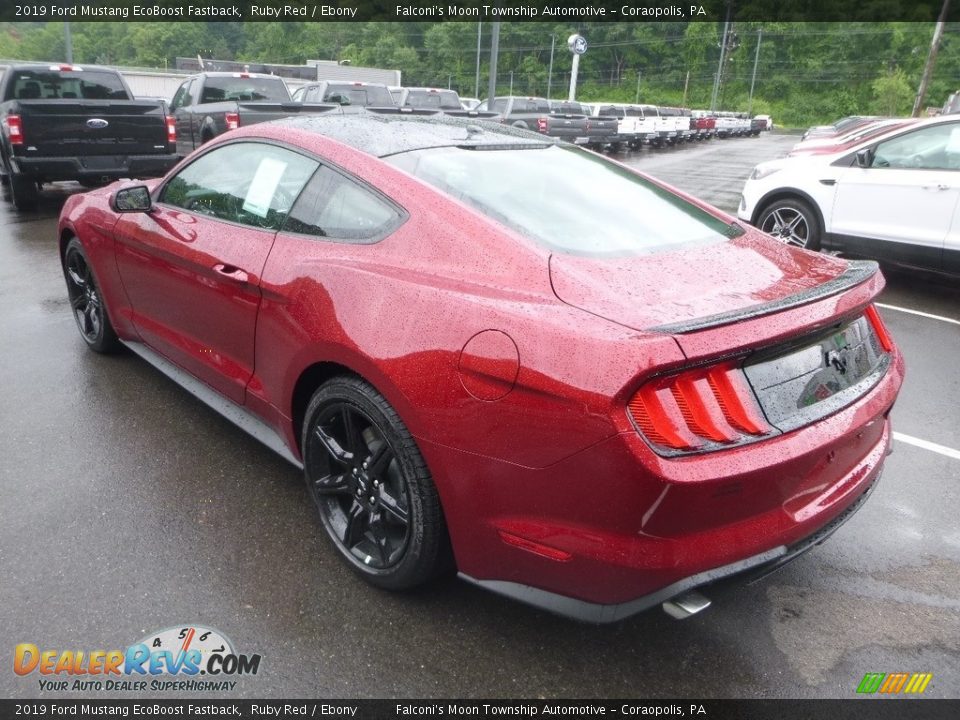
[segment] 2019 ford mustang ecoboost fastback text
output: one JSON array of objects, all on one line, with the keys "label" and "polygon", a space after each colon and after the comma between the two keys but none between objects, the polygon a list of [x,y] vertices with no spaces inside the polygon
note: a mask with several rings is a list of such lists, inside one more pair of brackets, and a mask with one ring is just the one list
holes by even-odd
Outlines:
[{"label": "2019 ford mustang ecoboost fastback text", "polygon": [[691,590],[725,576],[775,567],[824,538],[856,509],[875,484],[891,444],[890,412],[903,379],[903,360],[872,303],[884,283],[874,263],[847,261],[786,246],[714,209],[611,160],[530,132],[454,119],[341,115],[287,120],[240,129],[205,145],[159,181],[119,183],[66,201],[58,234],[67,286],[82,337],[96,351],[130,348],[302,467],[322,524],[342,557],[369,582],[396,590],[422,584],[450,567],[484,587],[572,617],[610,622],[664,601],[681,615]]}]

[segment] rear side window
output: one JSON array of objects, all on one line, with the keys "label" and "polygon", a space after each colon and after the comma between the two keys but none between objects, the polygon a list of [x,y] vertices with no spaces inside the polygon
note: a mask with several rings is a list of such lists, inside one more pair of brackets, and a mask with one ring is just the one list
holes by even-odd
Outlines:
[{"label": "rear side window", "polygon": [[376,242],[398,225],[403,217],[401,212],[372,190],[327,167],[321,167],[312,178],[291,211],[283,227],[283,231],[325,238],[360,243]]},{"label": "rear side window", "polygon": [[8,85],[4,100],[59,99],[124,100],[132,99],[125,88],[119,76],[114,73],[94,70],[72,71],[55,71],[39,69],[11,70],[16,76]]},{"label": "rear side window", "polygon": [[160,201],[188,211],[226,221],[272,230],[279,229],[307,181],[319,165],[316,161],[282,148],[261,143],[239,142],[217,148],[203,155],[179,172],[163,189]]}]

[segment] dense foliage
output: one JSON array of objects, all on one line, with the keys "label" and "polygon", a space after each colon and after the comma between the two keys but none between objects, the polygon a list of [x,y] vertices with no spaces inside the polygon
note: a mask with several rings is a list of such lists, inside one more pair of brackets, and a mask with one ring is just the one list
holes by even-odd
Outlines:
[{"label": "dense foliage", "polygon": [[[477,22],[406,23],[127,23],[72,23],[73,61],[157,68],[172,67],[177,56],[299,64],[309,59],[348,60],[354,64],[402,70],[404,84],[452,87],[465,96],[486,95],[491,25],[483,23],[480,82],[476,84]],[[852,113],[910,114],[934,30],[934,23],[875,22],[871,23],[775,23],[741,22],[734,24],[719,94],[718,109],[747,110],[756,58],[756,78],[751,111],[772,114],[779,123],[798,127]],[[584,23],[579,25],[527,22],[501,25],[498,93],[543,94],[566,96],[572,62],[565,38],[578,31],[588,39],[590,47],[580,64],[578,99],[636,101],[703,108],[710,105],[723,30],[723,23]],[[61,61],[65,56],[64,26],[60,23],[0,23],[0,58]],[[924,105],[939,106],[960,84],[960,26],[949,23]],[[551,43],[555,44],[551,73]]]}]

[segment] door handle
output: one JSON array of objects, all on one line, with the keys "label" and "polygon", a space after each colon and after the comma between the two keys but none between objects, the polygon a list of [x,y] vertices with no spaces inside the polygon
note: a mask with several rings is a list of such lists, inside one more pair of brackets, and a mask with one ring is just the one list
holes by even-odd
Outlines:
[{"label": "door handle", "polygon": [[213,270],[219,275],[238,283],[245,283],[249,282],[249,276],[247,272],[235,266],[220,263],[213,266]]}]

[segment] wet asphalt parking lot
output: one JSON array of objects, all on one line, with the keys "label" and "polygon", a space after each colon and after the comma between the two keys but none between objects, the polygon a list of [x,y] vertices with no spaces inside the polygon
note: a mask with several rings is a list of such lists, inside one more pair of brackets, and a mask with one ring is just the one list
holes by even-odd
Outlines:
[{"label": "wet asphalt parking lot", "polygon": [[[55,241],[56,218],[65,197],[80,186],[64,185],[45,190],[39,211],[19,214],[0,201],[0,659],[0,698],[119,697],[123,692],[41,692],[37,674],[19,678],[10,669],[15,644],[30,642],[44,649],[123,649],[162,627],[199,625],[220,629],[241,653],[263,655],[258,675],[239,678],[229,697],[399,697],[584,698],[851,697],[865,672],[933,672],[926,696],[960,698],[960,284],[953,280],[891,270],[881,312],[907,358],[908,376],[893,416],[898,438],[879,487],[864,507],[826,543],[758,584],[724,586],[710,592],[712,608],[681,623],[655,609],[608,627],[575,624],[449,579],[412,594],[388,594],[367,586],[340,562],[316,519],[297,471],[130,353],[105,358],[85,350],[69,311]],[[782,154],[796,138],[769,134],[662,150],[645,149],[619,158],[734,213],[743,181],[755,163]],[[145,693],[179,699],[188,693]]]}]

